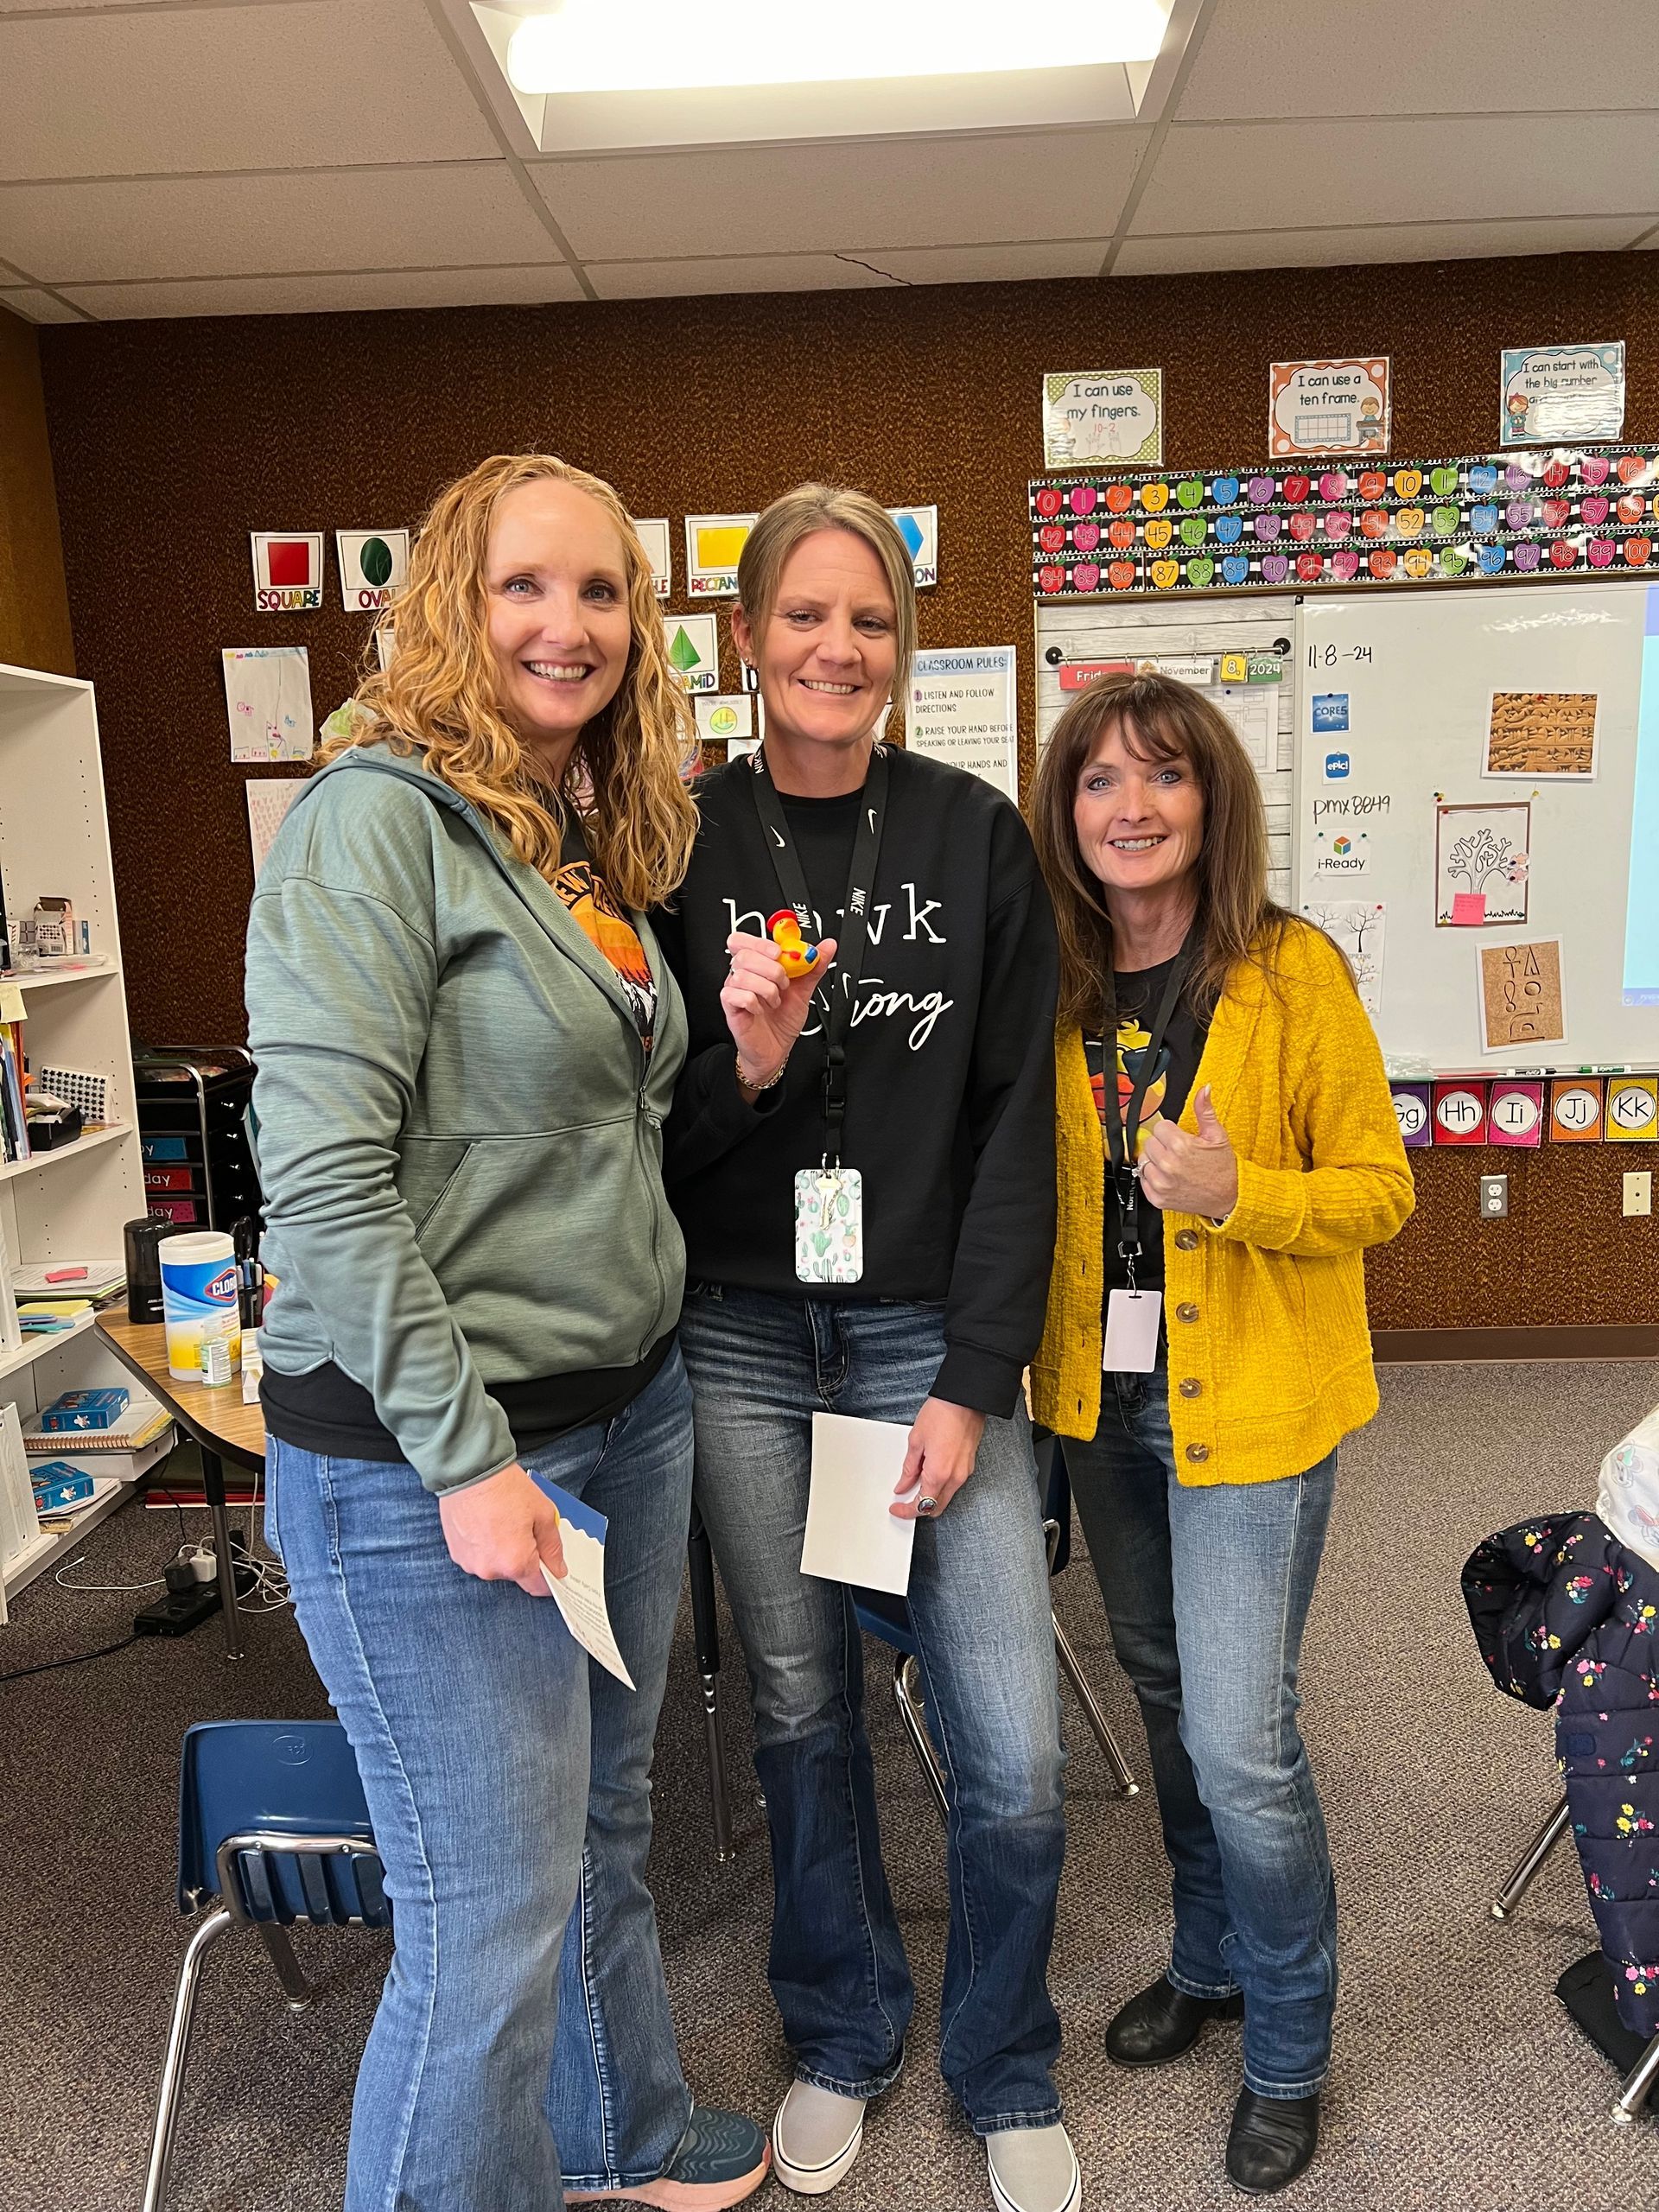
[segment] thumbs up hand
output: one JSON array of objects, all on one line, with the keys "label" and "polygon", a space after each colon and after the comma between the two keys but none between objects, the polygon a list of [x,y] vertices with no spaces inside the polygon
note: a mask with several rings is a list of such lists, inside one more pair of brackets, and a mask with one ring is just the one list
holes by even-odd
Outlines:
[{"label": "thumbs up hand", "polygon": [[1163,1117],[1154,1118],[1145,1133],[1140,1155],[1141,1185],[1149,1201],[1163,1210],[1184,1212],[1211,1219],[1224,1218],[1238,1201],[1237,1158],[1215,1111],[1208,1084],[1198,1090],[1192,1103],[1198,1132],[1192,1135]]}]

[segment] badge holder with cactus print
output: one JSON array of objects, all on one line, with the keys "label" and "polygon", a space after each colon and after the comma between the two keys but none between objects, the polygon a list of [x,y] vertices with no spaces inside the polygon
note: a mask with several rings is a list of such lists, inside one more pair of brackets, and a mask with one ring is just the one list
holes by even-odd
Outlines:
[{"label": "badge holder with cactus print", "polygon": [[863,1273],[862,1177],[859,1168],[825,1166],[798,1172],[795,1179],[795,1263],[798,1278],[804,1282],[845,1283],[859,1281]]}]

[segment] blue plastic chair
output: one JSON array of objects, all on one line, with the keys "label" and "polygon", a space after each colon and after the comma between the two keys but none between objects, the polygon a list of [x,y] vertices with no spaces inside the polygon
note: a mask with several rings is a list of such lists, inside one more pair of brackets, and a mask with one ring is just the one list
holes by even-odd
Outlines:
[{"label": "blue plastic chair", "polygon": [[[894,1651],[893,1695],[910,1742],[931,1787],[942,1821],[949,1821],[950,1801],[947,1780],[926,1726],[917,1647],[906,1599],[890,1594],[860,1589],[851,1592],[859,1627]],[[1064,1459],[1053,1433],[1039,1429],[1034,1439],[1038,1469],[1045,1491],[1044,1526],[1051,1580],[1068,1564],[1070,1554],[1071,1491]],[[1138,1795],[1138,1787],[1058,1616],[1052,1616],[1057,1657],[1081,1705],[1111,1773],[1117,1795]]]},{"label": "blue plastic chair", "polygon": [[170,2024],[143,2200],[143,2212],[162,2212],[198,1986],[207,1951],[235,1925],[253,1926],[275,1965],[292,2010],[305,2010],[315,1994],[298,1965],[287,1929],[295,1923],[390,1928],[391,1916],[355,1761],[343,1729],[337,1722],[249,1720],[194,1726],[185,1736],[181,1766],[178,1905],[187,1916],[213,1903],[215,1909],[195,1928],[181,1968]]}]

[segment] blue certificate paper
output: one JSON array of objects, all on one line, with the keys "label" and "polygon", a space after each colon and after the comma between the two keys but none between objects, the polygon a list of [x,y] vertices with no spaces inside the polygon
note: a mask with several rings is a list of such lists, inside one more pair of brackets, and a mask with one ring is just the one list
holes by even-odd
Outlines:
[{"label": "blue certificate paper", "polygon": [[540,1476],[531,1477],[554,1504],[560,1516],[560,1535],[568,1574],[563,1579],[556,1578],[543,1566],[543,1577],[572,1637],[597,1662],[631,1690],[636,1688],[615,1643],[606,1603],[604,1572],[607,1519],[557,1485]]}]

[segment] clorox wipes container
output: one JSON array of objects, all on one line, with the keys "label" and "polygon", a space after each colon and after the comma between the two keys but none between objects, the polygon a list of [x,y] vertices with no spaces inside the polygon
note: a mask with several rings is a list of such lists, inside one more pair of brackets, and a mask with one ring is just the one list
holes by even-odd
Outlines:
[{"label": "clorox wipes container", "polygon": [[222,1343],[232,1372],[240,1359],[240,1324],[238,1293],[238,1276],[232,1236],[226,1232],[205,1231],[163,1238],[158,1246],[169,1376],[179,1380],[204,1380],[207,1366],[223,1356],[204,1355],[204,1346]]}]

